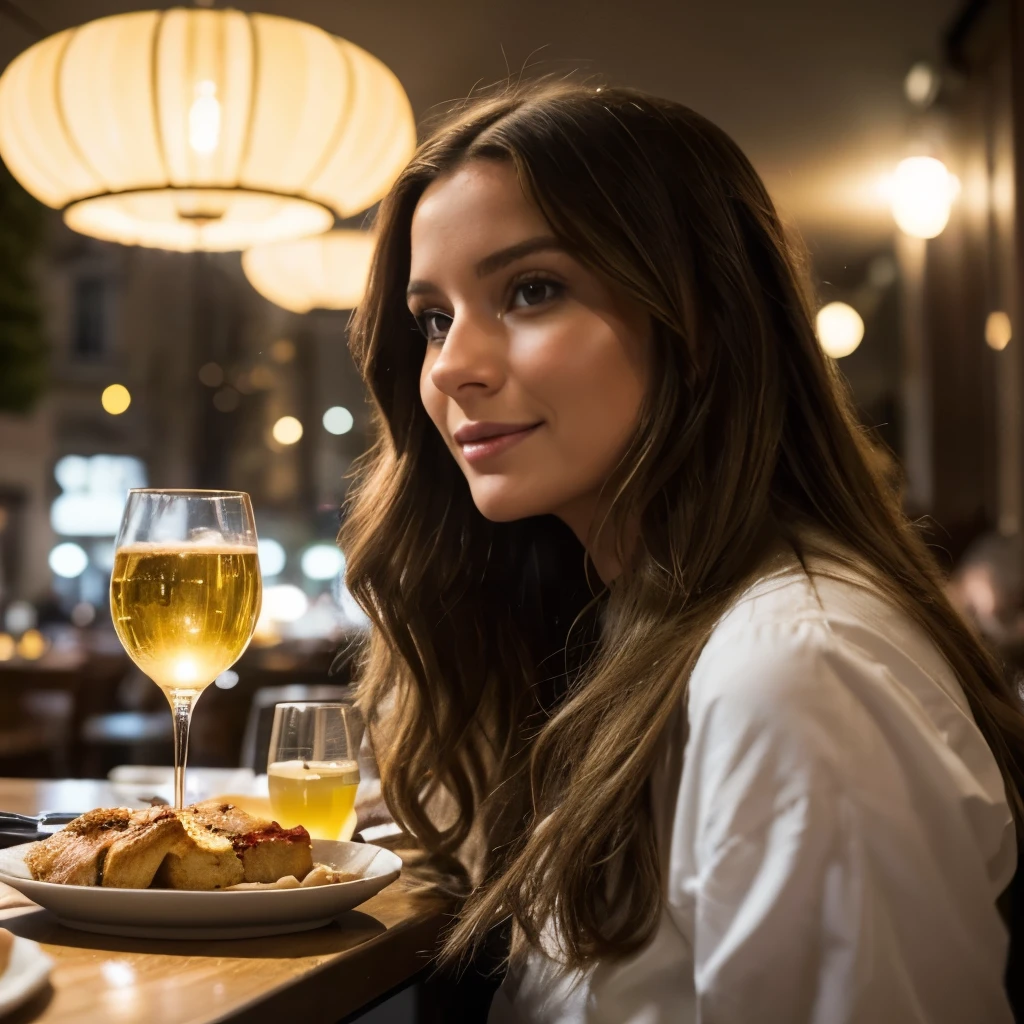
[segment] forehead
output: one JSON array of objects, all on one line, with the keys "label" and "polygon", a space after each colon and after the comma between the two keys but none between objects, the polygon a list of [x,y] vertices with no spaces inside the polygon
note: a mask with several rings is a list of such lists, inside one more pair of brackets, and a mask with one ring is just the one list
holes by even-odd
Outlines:
[{"label": "forehead", "polygon": [[431,183],[423,194],[414,212],[411,225],[411,277],[419,277],[428,275],[428,267],[435,266],[442,258],[446,264],[466,259],[476,260],[497,250],[537,235],[550,233],[550,229],[539,209],[524,193],[514,169],[509,163],[490,160],[473,160]]}]

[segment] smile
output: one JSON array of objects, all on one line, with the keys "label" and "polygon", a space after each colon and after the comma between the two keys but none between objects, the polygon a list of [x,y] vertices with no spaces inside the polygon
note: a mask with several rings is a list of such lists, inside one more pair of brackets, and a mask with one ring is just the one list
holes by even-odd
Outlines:
[{"label": "smile", "polygon": [[503,453],[534,433],[543,424],[536,424],[526,428],[478,440],[463,442],[460,446],[463,455],[469,464],[476,463]]}]

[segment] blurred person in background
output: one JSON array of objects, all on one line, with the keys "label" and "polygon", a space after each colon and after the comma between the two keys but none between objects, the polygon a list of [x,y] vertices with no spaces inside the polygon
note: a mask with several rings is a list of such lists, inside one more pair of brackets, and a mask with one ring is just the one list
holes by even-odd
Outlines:
[{"label": "blurred person in background", "polygon": [[390,810],[424,847],[423,874],[459,887],[465,898],[443,954],[457,961],[510,921],[509,967],[489,1013],[494,1024],[717,1022],[1006,1022],[1012,1020],[1004,979],[1009,936],[1000,909],[1017,866],[1015,832],[1024,820],[1024,720],[1015,694],[945,596],[940,574],[857,425],[846,389],[816,340],[802,266],[754,169],[727,135],[683,105],[626,90],[544,83],[466,104],[422,146],[381,207],[371,284],[353,326],[353,349],[377,408],[378,438],[363,462],[342,534],[350,590],[373,621],[358,683]]}]

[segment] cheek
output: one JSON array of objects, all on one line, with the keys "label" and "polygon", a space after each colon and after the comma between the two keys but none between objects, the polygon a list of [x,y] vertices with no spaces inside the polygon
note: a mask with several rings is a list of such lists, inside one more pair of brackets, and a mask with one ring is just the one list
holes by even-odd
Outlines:
[{"label": "cheek", "polygon": [[646,388],[646,371],[618,330],[600,317],[588,317],[586,322],[569,327],[536,351],[522,371],[530,380],[530,388],[552,411],[552,440],[557,443],[567,461],[582,469],[599,470],[616,461],[635,429],[638,413]]},{"label": "cheek", "polygon": [[421,402],[428,415],[436,427],[443,432],[445,421],[445,397],[433,384],[430,378],[430,362],[425,360],[420,374],[419,389]]}]

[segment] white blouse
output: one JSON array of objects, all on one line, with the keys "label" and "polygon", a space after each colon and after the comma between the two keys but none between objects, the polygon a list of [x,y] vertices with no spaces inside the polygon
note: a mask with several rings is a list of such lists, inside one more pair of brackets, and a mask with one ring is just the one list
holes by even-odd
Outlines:
[{"label": "white blouse", "polygon": [[651,783],[665,897],[661,920],[652,941],[631,958],[571,975],[539,952],[506,978],[492,1003],[489,1024],[975,1024],[1013,1024],[1002,981],[1009,937],[994,904],[1016,870],[1016,843],[1001,776],[953,673],[934,645],[904,614],[856,583],[806,576],[793,561],[762,577],[718,623],[691,676],[688,699],[689,736],[683,760],[683,708],[666,734]]}]

